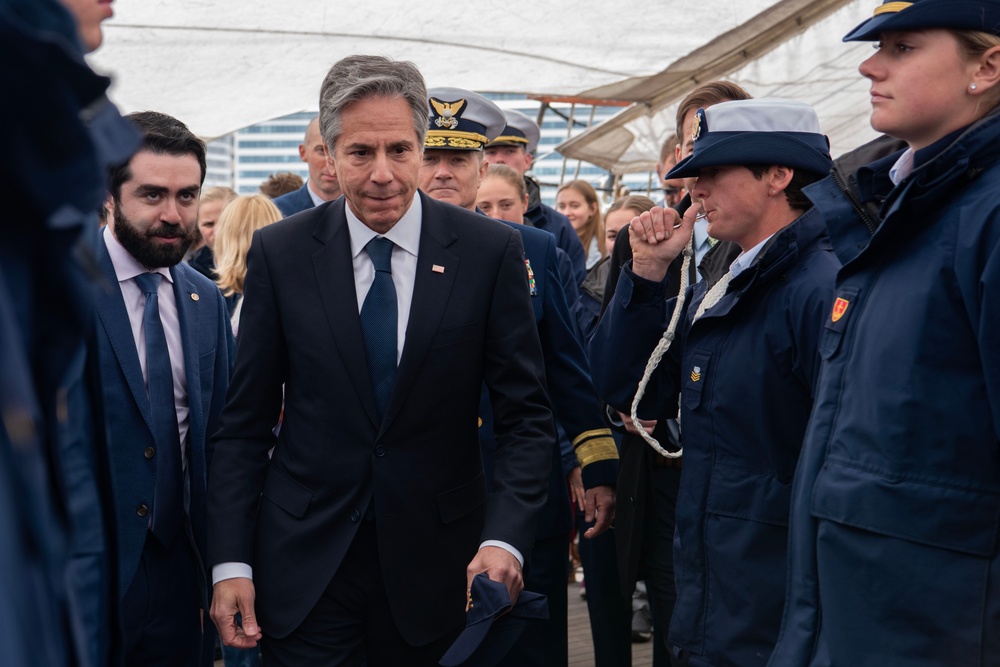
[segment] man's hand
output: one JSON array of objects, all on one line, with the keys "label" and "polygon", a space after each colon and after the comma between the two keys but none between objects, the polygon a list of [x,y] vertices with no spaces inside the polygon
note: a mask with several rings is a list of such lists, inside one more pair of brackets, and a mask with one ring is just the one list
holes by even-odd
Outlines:
[{"label": "man's hand", "polygon": [[[635,426],[630,415],[618,411],[618,414],[626,431],[635,435],[641,435],[639,431]],[[643,429],[647,434],[652,435],[654,429],[657,423],[657,420],[649,420],[639,419],[639,422]]]},{"label": "man's hand", "polygon": [[696,216],[702,208],[694,203],[688,210],[682,220],[674,209],[657,207],[632,218],[629,227],[629,238],[633,255],[631,270],[639,277],[657,282],[662,281],[671,262],[681,253],[691,237]]},{"label": "man's hand", "polygon": [[610,527],[615,515],[615,492],[613,487],[606,485],[591,488],[586,491],[585,504],[585,519],[587,523],[594,522],[596,524],[583,533],[585,538],[592,539],[598,536]]},{"label": "man's hand", "polygon": [[[467,567],[467,591],[471,591],[471,583],[476,575],[485,572],[491,580],[504,583],[507,587],[512,605],[524,588],[521,565],[512,553],[500,547],[492,546],[483,546]],[[468,603],[466,609],[468,612]]]},{"label": "man's hand", "polygon": [[[210,614],[218,630],[220,637],[225,645],[240,648],[253,648],[261,638],[261,631],[257,624],[254,610],[255,590],[252,580],[247,578],[235,578],[221,581],[215,584]],[[237,611],[242,615],[242,627],[237,626],[235,618]]]}]

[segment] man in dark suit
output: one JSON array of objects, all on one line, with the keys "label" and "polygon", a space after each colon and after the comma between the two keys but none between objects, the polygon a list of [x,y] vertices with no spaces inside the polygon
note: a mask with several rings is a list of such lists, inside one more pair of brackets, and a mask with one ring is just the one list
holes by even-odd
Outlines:
[{"label": "man in dark suit", "polygon": [[311,120],[306,129],[303,141],[299,146],[300,159],[308,164],[309,178],[299,189],[274,199],[275,204],[285,217],[314,207],[326,201],[331,201],[341,196],[341,190],[333,165],[327,161],[327,151],[319,130],[319,116]]},{"label": "man in dark suit", "polygon": [[[351,56],[332,66],[321,91],[321,129],[345,196],[257,232],[249,254],[238,359],[231,395],[216,439],[210,491],[211,556],[215,586],[212,615],[226,644],[249,647],[262,635],[265,664],[278,666],[310,664],[435,665],[463,626],[470,580],[480,571],[505,584],[514,599],[523,587],[521,566],[531,547],[536,514],[544,502],[553,430],[519,237],[514,230],[415,193],[429,113],[423,79],[412,64],[374,56]],[[492,395],[498,441],[492,492],[489,497],[477,440],[479,396],[484,380]],[[278,437],[272,431],[282,406],[284,386],[284,416]],[[242,611],[242,628],[234,627],[235,611]]]},{"label": "man in dark suit", "polygon": [[144,134],[140,149],[130,160],[111,169],[108,202],[110,221],[95,249],[104,284],[95,300],[97,319],[92,354],[101,396],[99,423],[108,454],[116,527],[118,585],[121,599],[125,663],[131,665],[210,665],[212,633],[202,633],[201,613],[207,607],[207,588],[204,574],[207,461],[206,438],[215,428],[223,404],[232,358],[232,338],[224,300],[214,284],[181,261],[195,237],[200,188],[205,174],[205,145],[182,123],[164,113],[144,112],[128,116]]}]

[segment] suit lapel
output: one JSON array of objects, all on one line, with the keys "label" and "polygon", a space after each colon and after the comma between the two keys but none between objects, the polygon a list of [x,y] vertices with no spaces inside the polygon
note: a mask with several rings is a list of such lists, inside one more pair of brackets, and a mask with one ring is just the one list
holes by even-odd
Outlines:
[{"label": "suit lapel", "polygon": [[341,359],[368,415],[374,425],[378,424],[375,399],[366,363],[357,301],[349,234],[344,211],[344,197],[329,206],[314,230],[314,237],[324,245],[311,256],[320,296],[331,332]]},{"label": "suit lapel", "polygon": [[119,285],[118,279],[103,237],[99,235],[97,249],[98,259],[106,284],[104,289],[98,289],[95,300],[96,312],[118,362],[119,367],[148,428],[152,431],[152,423],[147,392],[141,370],[129,319]]},{"label": "suit lapel", "polygon": [[[173,289],[178,315],[182,343],[189,408],[189,437],[194,445],[195,434],[204,433],[204,416],[202,411],[198,337],[199,309],[214,305],[214,299],[209,299],[210,294],[199,294],[195,285],[189,281],[182,270],[176,266],[169,268],[173,279]],[[199,296],[196,301],[193,295]]]},{"label": "suit lapel", "polygon": [[[404,345],[389,404],[382,427],[383,432],[398,412],[427,353],[444,313],[459,266],[459,257],[447,249],[457,238],[452,225],[448,224],[450,216],[445,210],[421,193],[422,211],[422,226],[413,292]],[[443,272],[432,270],[435,265],[445,268]]]}]

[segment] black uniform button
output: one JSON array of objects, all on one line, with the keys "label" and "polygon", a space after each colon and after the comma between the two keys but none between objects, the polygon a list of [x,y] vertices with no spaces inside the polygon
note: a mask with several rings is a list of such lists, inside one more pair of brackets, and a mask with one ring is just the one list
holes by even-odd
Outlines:
[{"label": "black uniform button", "polygon": [[377,447],[376,445],[374,452],[377,457],[381,457],[385,455],[385,449],[382,445],[378,445]]},{"label": "black uniform button", "polygon": [[139,504],[136,509],[136,514],[140,517],[145,517],[148,515],[149,509],[146,504]]},{"label": "black uniform button", "polygon": [[150,446],[145,449],[144,453],[144,457],[148,460],[154,459],[155,453],[155,448]]},{"label": "black uniform button", "polygon": [[360,519],[361,515],[359,511],[358,510],[354,510],[351,515],[351,518],[352,522],[358,522]]}]

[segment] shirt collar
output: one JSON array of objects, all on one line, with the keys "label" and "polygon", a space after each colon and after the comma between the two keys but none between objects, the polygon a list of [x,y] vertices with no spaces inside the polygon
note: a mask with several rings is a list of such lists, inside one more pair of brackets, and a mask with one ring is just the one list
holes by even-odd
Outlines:
[{"label": "shirt collar", "polygon": [[159,273],[172,283],[173,278],[168,268],[164,267],[149,269],[144,266],[123,247],[108,227],[106,227],[103,234],[105,243],[114,267],[117,279],[121,283],[132,279],[141,274],[152,272]]},{"label": "shirt collar", "polygon": [[889,171],[889,177],[893,184],[897,185],[905,179],[914,169],[915,165],[914,161],[915,153],[912,148],[907,148],[899,157]]},{"label": "shirt collar", "polygon": [[696,250],[702,247],[702,246],[709,238],[707,230],[708,221],[707,217],[700,213],[696,218],[694,225],[694,249]]},{"label": "shirt collar", "polygon": [[[422,207],[419,195],[415,194],[409,208],[400,219],[384,236],[405,251],[416,257],[418,253],[419,243],[422,224]],[[352,211],[349,202],[345,202],[345,213],[351,242],[352,258],[356,258],[371,239],[380,235],[363,223]]]},{"label": "shirt collar", "polygon": [[310,197],[312,201],[314,206],[318,206],[326,202],[325,200],[318,195],[318,194],[314,192],[311,186],[311,181],[307,179],[306,184],[306,190]]},{"label": "shirt collar", "polygon": [[734,260],[730,266],[731,277],[734,278],[751,266],[766,243],[772,238],[773,234],[764,239],[752,248],[743,252]]}]

